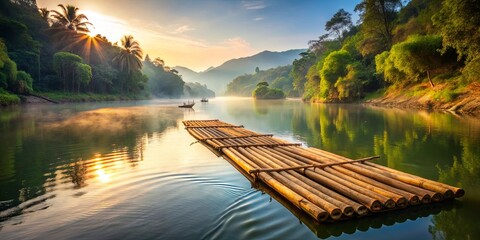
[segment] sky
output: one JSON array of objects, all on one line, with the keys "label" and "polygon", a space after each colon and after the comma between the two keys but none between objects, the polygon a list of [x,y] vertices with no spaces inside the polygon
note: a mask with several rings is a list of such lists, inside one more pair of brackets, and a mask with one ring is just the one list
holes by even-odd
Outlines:
[{"label": "sky", "polygon": [[[265,50],[276,51],[283,51],[291,49],[303,49],[308,47],[308,41],[314,39],[325,33],[324,25],[333,15],[337,11],[342,8],[353,14],[353,9],[360,0],[195,0],[53,0],[37,0],[37,5],[52,10],[59,10],[58,4],[72,4],[79,8],[81,13],[85,14],[93,25],[92,34],[100,33],[112,42],[120,41],[121,36],[130,34],[139,42],[144,52],[149,55],[151,59],[158,57],[162,58],[168,66],[182,66],[190,68],[196,71],[202,71],[212,66],[218,66],[230,59],[249,56]],[[353,15],[354,22],[359,18]]]}]

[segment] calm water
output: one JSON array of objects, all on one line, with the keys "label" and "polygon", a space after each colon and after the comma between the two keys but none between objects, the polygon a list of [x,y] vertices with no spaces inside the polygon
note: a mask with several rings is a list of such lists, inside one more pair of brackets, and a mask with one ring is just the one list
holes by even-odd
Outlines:
[{"label": "calm water", "polygon": [[[350,239],[480,239],[478,224],[480,217],[480,120],[448,114],[367,107],[356,105],[332,105],[306,104],[295,100],[273,101],[253,101],[249,99],[218,98],[206,103],[197,103],[194,110],[176,108],[178,101],[155,101],[122,103],[41,105],[10,109],[0,109],[0,239],[314,239],[319,238]],[[181,122],[185,119],[221,119],[262,133],[272,133],[279,137],[354,158],[381,155],[379,163],[397,169],[466,188],[466,197],[446,204],[424,206],[335,224],[317,224],[263,186],[252,187],[251,182],[226,160],[217,156],[200,144],[190,144],[195,141],[185,130]]]}]

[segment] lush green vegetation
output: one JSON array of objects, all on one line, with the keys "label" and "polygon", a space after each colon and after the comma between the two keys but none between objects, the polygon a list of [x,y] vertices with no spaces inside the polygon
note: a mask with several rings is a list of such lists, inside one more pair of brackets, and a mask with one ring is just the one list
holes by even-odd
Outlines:
[{"label": "lush green vegetation", "polygon": [[[131,35],[127,35],[122,38],[119,44],[113,44],[106,38],[100,35],[93,37],[87,34],[92,25],[84,14],[79,14],[79,9],[74,6],[59,4],[57,10],[38,9],[34,0],[22,1],[0,1],[0,92],[2,105],[17,103],[19,98],[11,94],[28,94],[34,91],[53,96],[57,99],[72,101],[81,101],[109,99],[132,99],[145,98],[151,95],[158,97],[178,97],[183,94],[184,82],[175,70],[170,70],[159,58],[152,62],[149,58],[143,59],[144,55],[141,46]],[[195,89],[190,92],[196,94]]]},{"label": "lush green vegetation", "polygon": [[261,82],[256,85],[256,87],[252,93],[252,96],[256,99],[281,99],[285,98],[285,94],[281,89],[275,88],[270,88],[268,83],[266,82]]},{"label": "lush green vegetation", "polygon": [[261,70],[257,68],[255,74],[246,74],[238,77],[228,84],[226,93],[227,95],[242,96],[252,96],[252,92],[256,89],[258,84],[262,82],[268,83],[272,88],[276,88],[281,90],[289,96],[297,96],[296,92],[293,91],[293,87],[292,85],[293,79],[290,74],[292,68],[291,64],[287,66],[283,66],[266,70]]},{"label": "lush green vegetation", "polygon": [[351,14],[341,9],[326,23],[325,29],[329,33],[309,42],[309,50],[301,55],[299,59],[294,61],[290,75],[293,79],[292,88],[306,100],[331,102],[359,100],[385,89],[387,94],[414,86],[430,86],[415,93],[431,96],[433,100],[448,102],[453,100],[463,92],[469,84],[480,81],[480,31],[478,27],[480,23],[480,1],[476,0],[463,1],[459,0],[444,1],[430,0],[413,0],[404,5],[398,0],[381,1],[377,0],[363,0],[355,8],[360,17],[360,25],[352,25]]},{"label": "lush green vegetation", "polygon": [[197,82],[193,83],[185,83],[184,88],[184,96],[188,98],[211,98],[215,97],[215,92],[207,88],[207,87],[204,83],[203,85]]},{"label": "lush green vegetation", "polygon": [[166,66],[163,60],[159,58],[154,59],[152,62],[148,56],[145,59],[143,66],[144,66],[143,72],[147,75],[148,79],[148,89],[154,96],[159,97],[180,97],[183,93],[184,83],[177,71]]}]

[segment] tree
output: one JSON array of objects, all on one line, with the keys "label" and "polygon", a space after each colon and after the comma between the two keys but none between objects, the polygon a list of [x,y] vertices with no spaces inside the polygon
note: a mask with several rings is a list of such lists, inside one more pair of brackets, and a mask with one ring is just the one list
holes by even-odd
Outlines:
[{"label": "tree", "polygon": [[[54,59],[53,63],[55,72],[57,73],[57,77],[63,81],[63,86],[64,92],[70,90],[69,85],[73,88],[75,81],[76,69],[78,64],[84,62],[80,56],[67,52],[58,52],[54,54]],[[66,80],[70,80],[70,84],[68,81]]]},{"label": "tree", "polygon": [[433,16],[433,24],[438,28],[439,32],[443,38],[443,45],[442,52],[445,53],[450,46],[455,49],[458,55],[459,60],[465,57],[466,65],[463,71],[464,74],[470,81],[479,80],[480,52],[480,0],[450,0],[448,1],[443,1],[441,10]]},{"label": "tree", "polygon": [[352,57],[351,57],[350,53],[345,50],[335,51],[330,53],[325,59],[323,66],[320,72],[320,97],[326,99],[330,97],[335,97],[336,93],[334,92],[336,91],[333,87],[335,83],[340,77],[344,77],[347,73],[347,65],[352,63],[353,61]]},{"label": "tree", "polygon": [[363,0],[355,7],[355,11],[359,12],[361,23],[362,21],[361,30],[364,35],[364,40],[361,46],[361,51],[363,55],[376,54],[388,49],[392,46],[393,41],[392,40],[393,36],[392,32],[394,27],[394,23],[398,10],[402,5],[400,0]]},{"label": "tree", "polygon": [[255,73],[259,73],[260,71],[259,67],[257,66],[255,69]]},{"label": "tree", "polygon": [[448,47],[453,47],[457,51],[459,59],[465,57],[470,60],[480,55],[480,28],[479,30],[480,22],[480,0],[451,0],[447,1],[443,1],[441,10],[433,18],[434,25],[438,28],[443,38],[443,51],[446,51]]},{"label": "tree", "polygon": [[158,57],[154,59],[152,63],[157,67],[159,67],[164,68],[165,66],[165,61],[159,57]]},{"label": "tree", "polygon": [[361,97],[363,92],[363,82],[367,81],[367,72],[359,61],[346,66],[347,73],[344,77],[339,77],[334,86],[336,87],[338,94],[339,100],[350,100],[357,99]]},{"label": "tree", "polygon": [[285,95],[283,91],[279,89],[275,88],[271,88],[267,87],[269,86],[267,82],[260,82],[255,86],[257,86],[252,93],[252,97],[256,99],[280,99],[285,98]]},{"label": "tree", "polygon": [[88,23],[88,18],[83,14],[78,14],[78,8],[72,5],[68,5],[64,6],[62,3],[57,6],[61,8],[61,12],[54,10],[49,11],[54,14],[50,17],[52,17],[54,25],[57,24],[69,30],[86,33],[90,32],[87,25],[93,26],[89,21]]},{"label": "tree", "polygon": [[383,53],[376,58],[378,72],[383,72],[386,80],[392,82],[396,82],[400,81],[405,82],[414,81],[418,81],[426,77],[428,80],[432,88],[435,86],[432,80],[431,72],[450,63],[455,63],[455,56],[452,57],[452,54],[446,54],[442,55],[439,51],[442,47],[442,37],[437,35],[431,35],[421,36],[415,35],[410,37],[406,41],[394,45],[389,53]]},{"label": "tree", "polygon": [[15,88],[13,91],[13,92],[22,94],[34,92],[32,86],[33,80],[31,76],[27,73],[24,71],[19,71],[17,72]]},{"label": "tree", "polygon": [[335,34],[337,38],[341,36],[344,31],[348,31],[352,26],[351,14],[347,12],[343,9],[339,9],[330,20],[326,22],[325,26],[325,30]]},{"label": "tree", "polygon": [[142,67],[143,52],[138,42],[134,40],[133,35],[124,35],[121,40],[121,50],[118,55],[113,58],[113,62],[119,66],[121,71],[128,73],[136,70],[140,70]]},{"label": "tree", "polygon": [[46,8],[39,8],[38,10],[41,17],[45,22],[49,23],[51,22],[50,15],[50,11]]},{"label": "tree", "polygon": [[75,63],[75,76],[77,80],[77,93],[79,93],[81,84],[86,85],[91,81],[92,77],[92,69],[88,64],[80,63]]}]

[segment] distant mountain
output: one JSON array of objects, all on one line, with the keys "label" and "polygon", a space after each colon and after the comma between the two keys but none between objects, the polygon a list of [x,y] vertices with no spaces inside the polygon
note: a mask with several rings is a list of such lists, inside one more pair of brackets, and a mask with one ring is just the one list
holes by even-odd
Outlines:
[{"label": "distant mountain", "polygon": [[191,80],[199,77],[199,73],[195,71],[185,67],[180,66],[176,66],[172,68],[176,70],[177,70],[182,77],[182,79],[186,82],[196,82]]},{"label": "distant mountain", "polygon": [[296,49],[280,52],[264,51],[252,56],[230,60],[215,68],[210,68],[203,72],[196,72],[190,69],[183,67],[174,67],[182,76],[183,80],[186,82],[198,82],[207,85],[209,89],[215,91],[217,95],[222,95],[225,93],[227,84],[237,77],[246,74],[250,74],[254,73],[257,67],[261,70],[266,70],[268,69],[291,64],[294,60],[300,58],[299,54],[307,49]]}]

